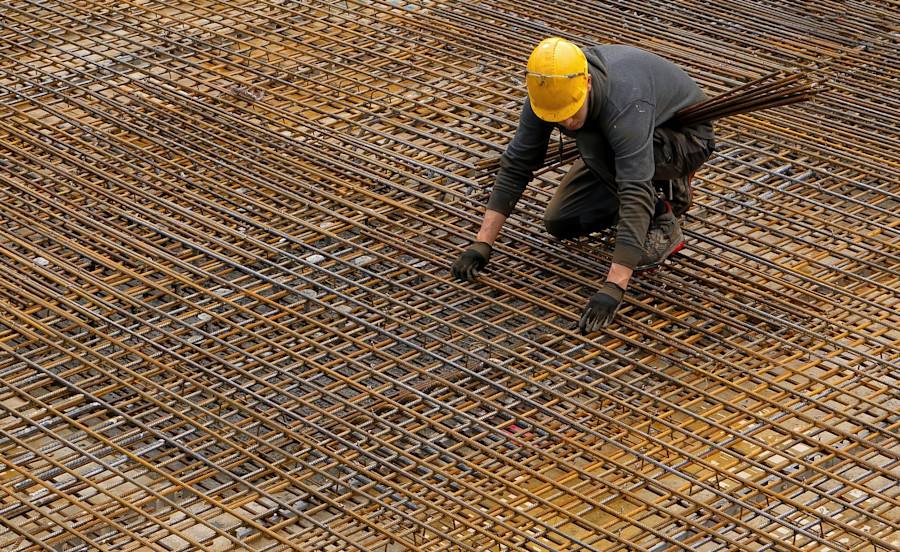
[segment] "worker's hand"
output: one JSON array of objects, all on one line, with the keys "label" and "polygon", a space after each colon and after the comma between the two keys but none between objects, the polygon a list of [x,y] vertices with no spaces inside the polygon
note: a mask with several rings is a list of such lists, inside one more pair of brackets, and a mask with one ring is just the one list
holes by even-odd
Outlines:
[{"label": "worker's hand", "polygon": [[612,321],[623,300],[625,290],[617,284],[607,281],[600,291],[596,292],[585,308],[579,323],[578,328],[583,335],[595,332],[602,328],[607,328]]},{"label": "worker's hand", "polygon": [[471,282],[478,276],[478,272],[485,267],[489,260],[492,252],[492,246],[485,242],[476,241],[455,261],[451,267],[451,272],[454,277],[458,279]]}]

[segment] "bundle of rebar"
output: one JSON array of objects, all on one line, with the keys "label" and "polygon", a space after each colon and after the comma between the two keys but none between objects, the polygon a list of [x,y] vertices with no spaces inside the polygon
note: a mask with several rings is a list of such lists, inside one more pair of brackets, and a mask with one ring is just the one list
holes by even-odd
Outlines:
[{"label": "bundle of rebar", "polygon": [[727,92],[676,112],[671,124],[684,127],[710,122],[736,115],[804,102],[813,98],[820,91],[821,81],[810,78],[808,74],[798,72],[789,74],[779,71],[770,73]]}]

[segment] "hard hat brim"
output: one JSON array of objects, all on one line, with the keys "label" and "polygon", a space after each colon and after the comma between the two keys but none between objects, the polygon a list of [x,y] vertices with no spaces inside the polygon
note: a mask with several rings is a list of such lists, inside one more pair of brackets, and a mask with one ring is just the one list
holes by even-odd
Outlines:
[{"label": "hard hat brim", "polygon": [[563,121],[575,115],[586,100],[586,93],[583,93],[579,99],[572,102],[563,107],[558,108],[554,110],[543,109],[535,104],[531,96],[529,96],[529,101],[533,111],[539,118],[547,122],[556,123]]}]

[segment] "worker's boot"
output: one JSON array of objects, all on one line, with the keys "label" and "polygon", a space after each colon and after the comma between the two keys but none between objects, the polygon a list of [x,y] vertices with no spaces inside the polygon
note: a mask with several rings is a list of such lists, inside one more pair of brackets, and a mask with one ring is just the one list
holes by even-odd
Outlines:
[{"label": "worker's boot", "polygon": [[670,255],[682,249],[684,245],[684,237],[677,220],[672,206],[668,206],[667,212],[656,217],[652,221],[645,242],[641,258],[636,265],[634,272],[639,273],[651,271],[659,268]]},{"label": "worker's boot", "polygon": [[671,207],[675,217],[680,217],[688,211],[692,203],[692,189],[691,182],[695,173],[693,172],[688,175],[667,181],[667,185],[662,191],[665,195]]}]

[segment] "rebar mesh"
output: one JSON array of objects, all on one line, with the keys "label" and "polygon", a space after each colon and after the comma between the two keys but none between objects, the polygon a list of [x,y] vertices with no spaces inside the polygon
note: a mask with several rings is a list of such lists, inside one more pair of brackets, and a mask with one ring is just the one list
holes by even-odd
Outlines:
[{"label": "rebar mesh", "polygon": [[[13,1],[0,3],[0,547],[19,552],[43,550],[400,550],[883,551],[899,547],[900,191],[898,17],[896,2],[608,2],[312,1]],[[600,41],[639,45],[674,60],[714,95],[773,71],[801,69],[829,83],[814,102],[726,119],[718,123],[719,149],[696,180],[695,206],[684,224],[689,246],[661,272],[634,280],[615,325],[601,335],[581,336],[571,329],[610,261],[604,239],[557,243],[542,230],[541,215],[564,165],[532,181],[478,283],[452,281],[447,267],[474,235],[492,182],[479,165],[501,152],[514,132],[523,96],[521,68],[534,43],[554,33],[584,44]]]}]

